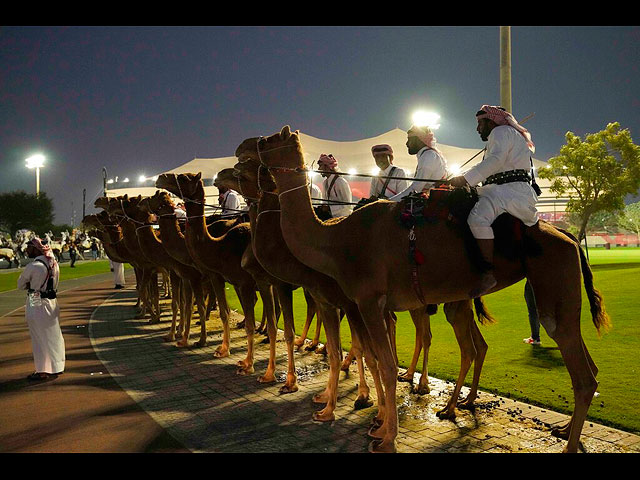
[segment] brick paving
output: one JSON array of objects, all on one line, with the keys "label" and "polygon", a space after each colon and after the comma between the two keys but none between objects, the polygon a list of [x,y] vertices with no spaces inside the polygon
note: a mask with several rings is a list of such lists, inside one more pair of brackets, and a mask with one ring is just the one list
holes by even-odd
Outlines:
[{"label": "brick paving", "polygon": [[[162,340],[169,327],[169,305],[164,304],[163,322],[154,325],[133,317],[134,294],[131,288],[115,294],[94,311],[90,323],[90,336],[95,351],[107,370],[96,375],[110,374],[129,395],[140,406],[177,441],[193,452],[300,453],[338,452],[345,453],[367,452],[369,441],[366,432],[377,411],[376,405],[359,411],[353,408],[357,393],[358,374],[354,363],[349,373],[340,373],[338,402],[333,423],[320,423],[312,421],[312,413],[324,406],[312,403],[312,396],[323,391],[328,377],[328,365],[323,357],[312,352],[296,352],[299,392],[283,395],[278,388],[284,383],[286,368],[286,347],[280,331],[277,344],[277,383],[261,384],[256,379],[267,367],[268,345],[259,342],[265,337],[256,335],[255,374],[244,377],[236,374],[236,362],[244,358],[246,351],[246,336],[243,329],[232,329],[231,355],[223,359],[213,358],[214,349],[221,343],[222,331],[217,312],[213,312],[208,325],[208,346],[181,348]],[[550,428],[568,422],[569,416],[481,391],[474,412],[458,410],[455,420],[440,420],[435,413],[444,406],[454,384],[430,377],[430,394],[423,396],[411,394],[407,383],[398,383],[399,433],[397,439],[398,453],[481,453],[560,453],[566,442],[551,436]],[[582,451],[589,453],[640,453],[640,436],[602,426],[586,420],[581,437]],[[192,325],[192,342],[198,339],[199,327]],[[241,315],[233,314],[231,325],[242,319]],[[373,383],[368,375],[372,398],[375,402]]]}]

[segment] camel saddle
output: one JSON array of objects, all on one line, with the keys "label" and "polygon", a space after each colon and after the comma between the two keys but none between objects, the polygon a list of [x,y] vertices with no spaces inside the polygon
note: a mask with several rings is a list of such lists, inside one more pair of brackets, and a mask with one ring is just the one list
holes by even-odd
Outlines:
[{"label": "camel saddle", "polygon": [[[445,222],[455,231],[464,238],[466,248],[473,265],[480,271],[485,271],[488,267],[485,263],[468,225],[467,220],[469,213],[478,200],[477,188],[469,187],[461,187],[455,188],[448,185],[440,185],[431,189],[428,194],[423,192],[411,194],[402,199],[403,207],[399,220],[407,229],[427,223]],[[491,224],[494,231],[494,246],[496,253],[510,260],[520,259],[524,262],[524,256],[534,256],[540,254],[540,248],[535,241],[526,235],[526,227],[522,221],[507,213],[503,213]],[[410,252],[410,258],[418,265],[422,263],[422,252]]]}]

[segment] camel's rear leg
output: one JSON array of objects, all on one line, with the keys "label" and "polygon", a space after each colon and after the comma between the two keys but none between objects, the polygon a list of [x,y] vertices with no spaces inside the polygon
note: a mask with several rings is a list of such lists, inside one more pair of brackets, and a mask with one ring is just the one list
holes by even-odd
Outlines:
[{"label": "camel's rear leg", "polygon": [[469,392],[466,398],[457,404],[458,408],[470,410],[474,408],[474,402],[477,397],[478,391],[478,386],[481,374],[483,364],[488,348],[488,346],[481,333],[476,322],[472,319],[470,323],[471,332],[474,346],[476,350],[476,355],[474,361],[474,370],[472,384]]},{"label": "camel's rear leg", "polygon": [[465,300],[461,301],[445,304],[444,309],[447,320],[453,327],[460,350],[461,354],[461,365],[459,375],[453,392],[446,406],[436,414],[440,418],[455,418],[455,409],[460,392],[469,369],[476,356],[477,351],[474,345],[473,338],[471,331],[471,323],[474,322],[473,313],[470,300]]},{"label": "camel's rear leg", "polygon": [[287,365],[287,375],[285,383],[278,391],[283,394],[292,393],[298,391],[297,378],[295,368],[294,343],[295,331],[293,308],[293,291],[291,287],[281,285],[278,289],[278,298],[282,309],[284,328],[284,334],[287,351],[288,364]]},{"label": "camel's rear leg", "polygon": [[325,326],[325,331],[327,339],[327,347],[330,367],[329,378],[325,391],[313,398],[314,403],[326,403],[325,409],[313,413],[313,419],[321,422],[333,421],[335,417],[333,413],[336,407],[337,401],[337,390],[341,361],[339,328],[340,324],[337,309],[330,306],[322,306],[318,305],[317,315]]}]

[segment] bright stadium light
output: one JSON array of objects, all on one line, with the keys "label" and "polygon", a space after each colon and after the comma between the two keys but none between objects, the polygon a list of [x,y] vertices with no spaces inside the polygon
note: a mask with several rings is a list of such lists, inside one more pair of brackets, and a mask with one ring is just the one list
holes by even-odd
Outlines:
[{"label": "bright stadium light", "polygon": [[449,170],[452,175],[457,176],[460,172],[461,168],[458,164],[454,164],[449,166]]},{"label": "bright stadium light", "polygon": [[105,183],[109,184],[113,184],[114,183],[114,179],[110,179]]},{"label": "bright stadium light", "polygon": [[140,175],[138,178],[139,183],[142,183],[146,181],[147,179],[145,175]]},{"label": "bright stadium light", "polygon": [[438,123],[440,119],[440,115],[434,112],[421,110],[415,112],[412,116],[413,125],[420,126],[427,126],[434,130],[439,128],[440,124]]},{"label": "bright stadium light", "polygon": [[381,171],[379,167],[375,166],[377,167],[372,168],[371,172],[369,173],[372,175],[378,175],[380,172]]},{"label": "bright stadium light", "polygon": [[41,154],[36,154],[29,157],[25,160],[27,168],[36,170],[36,196],[39,196],[40,184],[40,170],[44,165],[45,160],[45,156]]},{"label": "bright stadium light", "polygon": [[127,183],[129,182],[129,178],[127,177],[122,180],[123,183]]},{"label": "bright stadium light", "polygon": [[350,175],[354,175],[358,173],[357,172],[355,168],[352,168],[348,170],[348,174]]}]

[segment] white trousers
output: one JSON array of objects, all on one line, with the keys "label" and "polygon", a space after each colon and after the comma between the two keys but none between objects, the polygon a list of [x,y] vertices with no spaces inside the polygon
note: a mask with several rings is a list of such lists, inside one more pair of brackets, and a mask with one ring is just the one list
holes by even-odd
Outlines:
[{"label": "white trousers", "polygon": [[118,262],[110,261],[111,265],[113,269],[115,285],[120,285],[125,286],[124,268],[124,264]]},{"label": "white trousers", "polygon": [[506,212],[519,219],[527,226],[535,225],[538,220],[538,212],[536,207],[537,197],[532,187],[527,182],[513,182],[500,185],[492,184],[476,188],[480,198],[469,214],[468,223],[472,233],[476,239],[494,239],[494,234],[491,225],[499,215]]},{"label": "white trousers", "polygon": [[65,365],[65,345],[59,323],[59,307],[56,299],[41,299],[41,306],[31,306],[27,299],[26,310],[26,320],[29,327],[35,367],[35,371],[41,373],[58,373],[64,371]]}]

